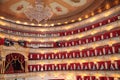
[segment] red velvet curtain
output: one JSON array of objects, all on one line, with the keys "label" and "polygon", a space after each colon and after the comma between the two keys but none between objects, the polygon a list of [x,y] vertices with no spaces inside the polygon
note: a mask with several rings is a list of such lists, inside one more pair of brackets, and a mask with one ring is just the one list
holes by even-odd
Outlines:
[{"label": "red velvet curtain", "polygon": [[102,70],[106,69],[105,68],[105,62],[103,61],[99,62],[97,62],[98,67],[97,68],[97,69]]},{"label": "red velvet curtain", "polygon": [[111,61],[106,61],[108,71],[109,70],[111,69]]},{"label": "red velvet curtain", "polygon": [[68,54],[68,58],[73,58],[73,52],[69,52]]},{"label": "red velvet curtain", "polygon": [[96,68],[95,64],[93,63],[95,62],[89,62],[89,69],[95,70]]},{"label": "red velvet curtain", "polygon": [[53,64],[47,64],[47,70],[49,70],[50,71],[55,69],[55,65]]},{"label": "red velvet curtain", "polygon": [[54,58],[57,59],[59,59],[59,53],[55,53],[57,54],[54,54]]},{"label": "red velvet curtain", "polygon": [[120,51],[120,43],[115,44],[113,45],[115,50],[115,53],[119,53]]},{"label": "red velvet curtain", "polygon": [[80,63],[76,63],[76,69],[79,70],[81,69],[81,64]]},{"label": "red velvet curtain", "polygon": [[95,56],[95,52],[94,49],[89,49],[89,52],[90,56]]},{"label": "red velvet curtain", "polygon": [[84,80],[90,80],[90,76],[84,76]]},{"label": "red velvet curtain", "polygon": [[4,39],[2,38],[0,38],[0,45],[3,45],[4,43]]},{"label": "red velvet curtain", "polygon": [[86,63],[82,63],[83,67],[84,70],[88,70],[89,68],[88,62],[84,62]]},{"label": "red velvet curtain", "polygon": [[98,47],[96,48],[98,56],[99,55],[103,55],[104,54],[103,51],[103,45],[102,47]]},{"label": "red velvet curtain", "polygon": [[67,58],[67,57],[66,53],[68,52],[61,52],[60,54],[61,56],[59,57],[63,59]]},{"label": "red velvet curtain", "polygon": [[105,49],[105,53],[108,54],[112,54],[112,47],[106,46]]},{"label": "red velvet curtain", "polygon": [[79,58],[80,56],[80,52],[81,51],[78,50],[74,51],[74,54],[76,58]]},{"label": "red velvet curtain", "polygon": [[76,80],[83,80],[81,76],[76,76]]},{"label": "red velvet curtain", "polygon": [[60,64],[62,70],[67,70],[67,63],[63,63],[65,64]]},{"label": "red velvet curtain", "polygon": [[[15,73],[24,72],[25,70],[25,60],[23,59],[25,59],[23,55],[15,53],[11,53],[13,54],[10,54],[6,56],[5,67],[5,73]],[[19,63],[20,66],[18,66],[22,69],[18,71],[19,70],[15,70],[13,66],[15,66],[13,64],[19,65],[15,63]]]},{"label": "red velvet curtain", "polygon": [[76,63],[70,63],[70,65],[68,65],[68,69],[70,70],[74,70],[76,65],[74,64]]},{"label": "red velvet curtain", "polygon": [[120,70],[120,60],[115,60],[114,64],[115,62],[115,65],[116,69]]}]

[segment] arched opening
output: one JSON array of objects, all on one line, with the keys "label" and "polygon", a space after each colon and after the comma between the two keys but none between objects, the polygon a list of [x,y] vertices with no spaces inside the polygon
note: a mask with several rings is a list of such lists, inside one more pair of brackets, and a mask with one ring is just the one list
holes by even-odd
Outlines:
[{"label": "arched opening", "polygon": [[25,57],[22,55],[17,53],[14,53],[10,54],[6,56],[5,67],[5,73],[21,73],[25,72]]}]

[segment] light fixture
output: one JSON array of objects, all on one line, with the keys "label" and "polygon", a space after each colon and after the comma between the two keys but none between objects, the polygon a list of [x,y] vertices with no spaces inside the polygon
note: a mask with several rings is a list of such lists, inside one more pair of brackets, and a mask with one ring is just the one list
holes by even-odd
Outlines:
[{"label": "light fixture", "polygon": [[61,23],[56,23],[59,25],[61,25]]},{"label": "light fixture", "polygon": [[79,21],[83,20],[81,19],[83,18],[78,18]]},{"label": "light fixture", "polygon": [[1,16],[0,19],[5,19],[5,18]]},{"label": "light fixture", "polygon": [[22,23],[25,25],[28,25],[28,23],[26,22]]},{"label": "light fixture", "polygon": [[33,5],[28,6],[24,12],[24,13],[28,19],[30,19],[31,22],[33,19],[37,21],[39,23],[41,21],[45,21],[51,18],[53,14],[53,13],[50,7],[46,6],[45,5],[42,0],[35,0],[35,7],[31,6]]},{"label": "light fixture", "polygon": [[16,21],[16,23],[20,24],[20,21]]},{"label": "light fixture", "polygon": [[68,24],[68,22],[63,22],[66,24]]},{"label": "light fixture", "polygon": [[54,24],[51,24],[51,26],[54,26]]},{"label": "light fixture", "polygon": [[42,24],[38,24],[38,26],[42,26]]},{"label": "light fixture", "polygon": [[106,4],[105,8],[106,6],[106,9],[108,9],[110,8],[110,4],[108,4],[110,3]]},{"label": "light fixture", "polygon": [[71,20],[71,22],[75,22],[75,20]]},{"label": "light fixture", "polygon": [[90,16],[86,15],[85,14],[85,18],[88,18]]},{"label": "light fixture", "polygon": [[48,26],[48,24],[44,24],[44,26]]},{"label": "light fixture", "polygon": [[30,24],[33,26],[36,24],[32,23]]},{"label": "light fixture", "polygon": [[93,17],[95,15],[93,11],[91,14]]}]

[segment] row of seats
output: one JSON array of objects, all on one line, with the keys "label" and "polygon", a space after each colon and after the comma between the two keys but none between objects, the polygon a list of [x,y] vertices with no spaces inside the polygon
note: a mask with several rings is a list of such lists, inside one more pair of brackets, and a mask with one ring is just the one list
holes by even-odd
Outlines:
[{"label": "row of seats", "polygon": [[[76,80],[115,80],[115,77],[111,77],[103,76],[95,77],[97,76],[85,76],[77,75],[76,78]],[[118,78],[117,80],[119,80]]]},{"label": "row of seats", "polygon": [[102,40],[107,39],[114,37],[120,36],[120,29],[115,30],[111,31],[110,31],[106,33],[101,34],[89,37],[80,39],[76,39],[67,41],[51,42],[43,42],[45,43],[41,42],[26,42],[26,46],[32,48],[48,47],[66,47],[80,45],[89,43]]},{"label": "row of seats", "polygon": [[46,33],[42,32],[28,32],[16,30],[10,30],[4,27],[2,27],[1,26],[0,31],[3,31],[5,28],[5,32],[6,31],[9,33],[13,33],[17,35],[31,36],[45,37],[53,37],[64,36],[71,35],[83,32],[96,28],[110,23],[118,20],[119,18],[120,20],[120,15],[116,15],[118,16],[114,16],[110,18],[109,18],[106,20],[104,20],[100,22],[87,26],[85,26],[85,27],[73,30],[61,32],[53,32],[55,33],[51,32],[44,32]]},{"label": "row of seats", "polygon": [[116,43],[118,44],[113,44],[112,46],[108,46],[108,45],[98,47],[94,49],[93,48],[82,50],[83,51],[76,50],[68,52],[67,51],[63,52],[51,53],[46,53],[42,54],[38,53],[29,53],[29,60],[36,60],[51,59],[61,59],[74,58],[87,57],[98,56],[111,54],[116,53],[120,53],[120,43]]},{"label": "row of seats", "polygon": [[39,64],[35,65],[37,64],[33,65],[30,65],[28,66],[29,72],[46,71],[58,71],[61,70],[59,71],[70,70],[68,71],[73,70],[71,71],[76,70],[83,70],[96,71],[97,69],[97,71],[101,70],[99,71],[105,70],[109,70],[107,71],[113,70],[111,71],[116,70],[120,70],[120,60],[116,60],[112,61],[104,61],[90,62],[76,63],[72,63],[68,64],[68,63],[54,64],[42,64],[44,65]]}]

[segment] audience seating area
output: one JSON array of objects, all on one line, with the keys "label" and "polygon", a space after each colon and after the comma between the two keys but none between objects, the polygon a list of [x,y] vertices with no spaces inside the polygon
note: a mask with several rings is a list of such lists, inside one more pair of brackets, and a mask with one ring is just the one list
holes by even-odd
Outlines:
[{"label": "audience seating area", "polygon": [[100,56],[105,55],[103,56],[107,55],[120,53],[120,43],[116,43],[118,44],[114,44],[111,46],[108,45],[97,47],[94,49],[93,48],[82,50],[83,51],[76,50],[68,52],[67,51],[54,53],[50,52],[52,53],[43,53],[45,54],[39,53],[29,53],[29,60],[37,60],[52,59],[63,59],[76,58],[89,57],[96,56]]},{"label": "audience seating area", "polygon": [[[28,66],[29,72],[33,72],[46,71],[65,71],[70,70],[68,71],[73,70],[71,71],[75,70],[77,71],[79,70],[84,71],[82,70],[95,71],[104,71],[102,70],[106,71],[104,70],[108,71],[106,70],[111,71],[120,70],[120,60],[112,60],[114,61],[109,60],[108,61],[104,61],[90,62],[77,63],[73,63],[67,64],[69,63],[53,64],[45,64],[41,65],[41,64],[34,65],[30,65]],[[30,53],[29,58],[31,60],[36,60],[51,59],[60,59],[75,58],[86,57],[99,56],[103,56],[113,54],[119,54],[120,52],[120,43],[116,43],[118,44],[113,44],[112,46],[108,46],[108,45],[98,47],[94,49],[88,49],[80,51],[79,50],[73,51],[68,52],[70,53],[65,52],[51,53],[42,54],[36,53]]]},{"label": "audience seating area", "polygon": [[[120,59],[118,58],[117,58],[110,60],[104,60],[88,61],[83,59],[88,58],[93,58],[111,55],[112,58],[112,55],[120,54],[120,42],[116,42],[115,44],[110,44],[102,46],[99,45],[98,47],[92,46],[91,48],[81,49],[76,49],[69,51],[67,51],[67,47],[71,47],[89,44],[90,43],[99,42],[104,40],[108,40],[118,37],[116,38],[120,38],[120,31],[119,24],[118,26],[114,28],[107,31],[99,32],[101,33],[97,32],[96,34],[88,36],[85,36],[81,38],[77,38],[68,40],[55,41],[49,42],[51,41],[45,42],[30,42],[22,40],[17,41],[9,39],[6,41],[13,45],[5,45],[5,39],[7,38],[0,38],[0,45],[4,45],[8,47],[10,46],[14,46],[14,43],[17,43],[24,48],[29,48],[29,49],[33,48],[33,50],[40,48],[49,48],[54,49],[62,48],[66,47],[65,51],[56,52],[52,51],[54,52],[39,53],[29,52],[28,58],[28,64],[26,64],[27,66],[28,72],[39,72],[62,71],[76,71],[74,72],[81,71],[119,71],[120,69]],[[91,30],[95,28],[98,28],[102,26],[116,21],[120,19],[120,15],[118,15],[107,19],[100,22],[94,23],[85,27],[68,31],[58,32],[51,32],[53,33],[46,32],[46,34],[43,32],[44,33],[38,32],[25,32],[15,30],[11,31],[1,26],[0,27],[0,31],[4,31],[4,29],[10,33],[14,33],[18,35],[30,36],[32,37],[38,35],[38,37],[45,37],[49,36],[50,37],[52,36],[53,38],[58,37],[66,36],[67,39],[67,36],[79,33],[85,32]],[[114,77],[102,76],[92,76],[76,75],[76,80],[115,80],[115,78]],[[52,63],[52,59],[53,60],[62,60],[78,59],[82,59],[85,61],[79,62],[71,62],[67,63],[67,62],[56,63]],[[51,62],[48,64],[44,63],[40,63],[40,62],[36,64],[35,61],[41,61],[43,60],[50,60]],[[5,74],[11,74],[15,72],[11,71],[13,72],[7,71],[9,72],[5,72]],[[23,72],[16,72],[19,73],[25,73]],[[0,67],[0,73],[2,72]],[[30,62],[32,63],[29,64],[29,61]],[[47,34],[49,34],[51,35],[47,35]],[[106,25],[105,27],[107,27]]]},{"label": "audience seating area", "polygon": [[0,31],[3,31],[4,33],[4,30],[8,32],[10,35],[10,33],[16,35],[31,36],[32,37],[33,36],[37,37],[35,36],[40,37],[56,37],[65,36],[77,34],[83,32],[94,29],[94,28],[98,28],[104,25],[106,25],[110,23],[114,22],[120,19],[120,14],[116,16],[114,16],[105,20],[103,20],[99,22],[95,23],[91,25],[86,26],[82,28],[75,29],[66,31],[56,32],[31,32],[23,31],[15,30],[7,29],[6,27],[2,26],[0,26]]},{"label": "audience seating area", "polygon": [[[71,40],[67,41],[52,42],[47,42],[43,43],[37,42],[29,42],[25,41],[25,43],[24,47],[35,48],[42,48],[43,46],[43,48],[47,47],[45,48],[49,47],[53,48],[60,47],[68,47],[73,46],[86,44],[94,42],[103,40],[108,39],[115,37],[116,37],[120,36],[120,29],[119,28],[108,32],[106,32],[96,35],[84,38]],[[0,43],[1,45],[4,44],[4,39],[0,39]],[[17,41],[11,40],[12,42],[16,42]]]},{"label": "audience seating area", "polygon": [[85,44],[89,43],[103,40],[115,37],[118,37],[120,34],[120,29],[118,28],[119,29],[112,30],[108,32],[106,32],[92,36],[79,39],[75,39],[66,41],[52,42],[26,42],[26,47],[36,48],[45,47],[55,48],[56,47],[67,47],[79,45]]},{"label": "audience seating area", "polygon": [[85,44],[89,43],[103,40],[111,38],[120,36],[120,29],[119,28],[108,32],[107,32],[100,34],[99,34],[89,37],[79,39],[75,39],[67,41],[52,42],[43,42],[45,43],[41,42],[26,42],[26,47],[34,48],[47,47],[53,48],[60,47],[67,47],[79,45]]}]

